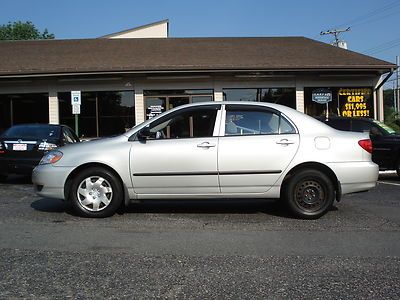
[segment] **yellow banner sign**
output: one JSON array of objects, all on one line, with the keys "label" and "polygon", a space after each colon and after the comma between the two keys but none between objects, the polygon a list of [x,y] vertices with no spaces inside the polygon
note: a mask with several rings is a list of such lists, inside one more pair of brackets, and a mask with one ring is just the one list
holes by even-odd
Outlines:
[{"label": "yellow banner sign", "polygon": [[372,117],[370,108],[371,106],[370,102],[372,90],[369,88],[344,88],[339,90],[339,102],[341,105],[341,116],[346,117]]}]

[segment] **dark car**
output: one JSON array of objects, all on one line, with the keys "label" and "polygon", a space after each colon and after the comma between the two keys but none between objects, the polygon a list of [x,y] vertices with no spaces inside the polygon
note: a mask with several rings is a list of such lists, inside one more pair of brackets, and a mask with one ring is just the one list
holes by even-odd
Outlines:
[{"label": "dark car", "polygon": [[23,124],[13,126],[5,131],[0,136],[0,179],[5,180],[9,174],[21,174],[30,175],[33,169],[39,162],[45,152],[67,144],[79,142],[79,139],[71,128],[63,125],[39,124]]},{"label": "dark car", "polygon": [[318,118],[318,119],[334,128],[339,130],[359,132],[368,132],[372,141],[373,146],[372,159],[375,163],[379,165],[380,170],[396,170],[399,177],[400,177],[400,134],[385,124],[376,120],[368,118],[357,118],[335,117],[328,118]]}]

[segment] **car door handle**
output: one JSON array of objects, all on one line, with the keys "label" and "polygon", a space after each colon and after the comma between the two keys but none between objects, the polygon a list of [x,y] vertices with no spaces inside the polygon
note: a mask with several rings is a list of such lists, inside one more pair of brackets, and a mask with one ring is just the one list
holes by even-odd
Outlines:
[{"label": "car door handle", "polygon": [[206,149],[213,147],[217,146],[215,145],[217,144],[213,144],[208,142],[205,142],[198,144],[197,147],[202,148],[208,148]]},{"label": "car door handle", "polygon": [[292,144],[296,143],[295,142],[287,139],[281,139],[281,140],[276,142],[276,144],[282,145],[285,146]]}]

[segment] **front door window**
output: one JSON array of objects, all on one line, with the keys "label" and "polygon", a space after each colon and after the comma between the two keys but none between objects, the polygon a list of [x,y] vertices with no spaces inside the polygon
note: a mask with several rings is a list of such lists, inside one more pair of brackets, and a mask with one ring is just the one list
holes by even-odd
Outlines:
[{"label": "front door window", "polygon": [[150,130],[151,134],[150,139],[169,139],[188,138],[211,137],[213,133],[217,112],[220,106],[214,105],[210,106],[203,106],[187,110],[183,113],[179,112],[175,114],[169,115],[150,124]]}]

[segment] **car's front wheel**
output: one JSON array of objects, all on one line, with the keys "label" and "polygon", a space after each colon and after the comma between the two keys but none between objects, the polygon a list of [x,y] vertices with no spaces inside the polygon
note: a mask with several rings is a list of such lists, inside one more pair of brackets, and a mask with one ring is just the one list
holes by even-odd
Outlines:
[{"label": "car's front wheel", "polygon": [[323,173],[317,170],[301,170],[293,175],[283,187],[283,199],[291,212],[297,217],[305,219],[317,219],[326,213],[332,206],[335,196],[335,190],[332,181]]},{"label": "car's front wheel", "polygon": [[69,195],[73,207],[78,214],[82,216],[99,218],[108,217],[114,214],[121,205],[123,197],[123,189],[120,181],[113,173],[106,169],[94,167],[82,171],[74,178]]}]

